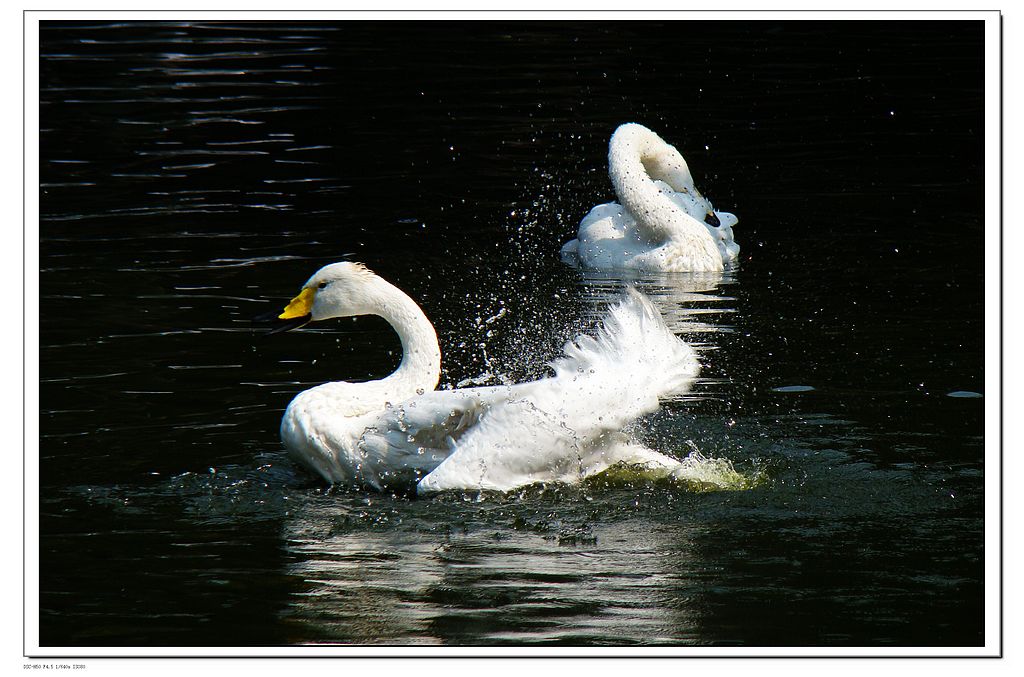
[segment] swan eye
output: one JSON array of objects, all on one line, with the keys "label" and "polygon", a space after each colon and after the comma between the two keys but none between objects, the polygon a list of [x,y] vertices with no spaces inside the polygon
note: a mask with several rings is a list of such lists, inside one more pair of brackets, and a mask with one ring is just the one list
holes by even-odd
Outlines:
[{"label": "swan eye", "polygon": [[721,223],[717,215],[711,212],[705,216],[704,221],[709,225],[716,227],[720,227]]},{"label": "swan eye", "polygon": [[326,282],[322,282],[318,284],[318,289],[325,289],[328,283]]}]

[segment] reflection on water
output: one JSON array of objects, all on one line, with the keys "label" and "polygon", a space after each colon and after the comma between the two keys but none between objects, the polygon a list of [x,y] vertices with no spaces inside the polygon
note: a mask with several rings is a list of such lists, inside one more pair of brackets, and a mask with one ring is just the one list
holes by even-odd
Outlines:
[{"label": "reflection on water", "polygon": [[694,333],[727,331],[728,327],[719,316],[734,312],[736,309],[722,306],[735,301],[733,297],[721,295],[722,289],[738,283],[736,271],[732,269],[723,272],[691,273],[643,273],[595,271],[580,272],[580,284],[583,298],[590,302],[607,302],[619,293],[624,285],[633,285],[654,301],[671,329],[676,333],[686,335]]},{"label": "reflection on water", "polygon": [[[695,609],[662,604],[675,587],[675,577],[666,573],[669,555],[688,539],[685,532],[654,530],[635,524],[558,525],[552,514],[533,515],[512,504],[487,508],[494,523],[508,522],[513,529],[489,534],[470,533],[456,527],[427,538],[414,532],[351,533],[352,515],[330,509],[318,510],[314,520],[297,522],[286,534],[290,550],[301,558],[290,571],[305,582],[306,590],[296,596],[285,617],[315,641],[477,644],[590,642],[599,637],[602,644],[678,642],[677,627],[694,627]],[[675,560],[670,564],[692,571],[696,562]]]},{"label": "reflection on water", "polygon": [[[449,644],[975,645],[982,640],[983,412],[980,30],[961,23],[737,23],[704,24],[681,43],[678,23],[466,24],[366,23],[77,23],[44,25],[41,44],[40,217],[40,632],[43,645],[269,645],[319,642]],[[448,495],[426,500],[327,489],[287,461],[276,435],[282,410],[295,393],[328,379],[376,379],[396,366],[400,348],[391,328],[373,318],[329,323],[284,337],[258,338],[248,320],[294,296],[297,284],[326,262],[358,259],[417,299],[438,330],[446,385],[537,379],[567,339],[588,329],[627,283],[652,297],[674,331],[699,347],[703,370],[690,397],[668,403],[629,432],[644,444],[681,459],[693,453],[728,462],[745,481],[730,492],[625,473],[570,486],[535,487],[507,496]],[[707,175],[694,177],[742,217],[740,267],[715,275],[586,275],[560,264],[557,253],[591,205],[611,198],[605,164],[609,134],[627,119],[655,126]]]}]

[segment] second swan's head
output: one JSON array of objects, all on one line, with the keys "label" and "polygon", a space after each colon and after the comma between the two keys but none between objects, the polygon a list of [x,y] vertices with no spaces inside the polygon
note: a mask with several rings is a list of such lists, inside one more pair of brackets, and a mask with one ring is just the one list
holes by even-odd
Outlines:
[{"label": "second swan's head", "polygon": [[351,262],[341,262],[327,265],[320,269],[306,282],[301,291],[276,318],[276,326],[271,330],[271,334],[298,328],[312,321],[369,314],[378,312],[379,284],[382,280],[362,264]]}]

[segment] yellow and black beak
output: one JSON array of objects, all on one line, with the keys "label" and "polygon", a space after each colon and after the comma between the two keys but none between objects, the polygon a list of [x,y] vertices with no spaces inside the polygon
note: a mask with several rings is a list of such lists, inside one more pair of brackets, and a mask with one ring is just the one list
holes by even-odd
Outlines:
[{"label": "yellow and black beak", "polygon": [[717,228],[721,226],[720,220],[715,213],[712,211],[708,212],[704,219],[705,223],[712,226]]},{"label": "yellow and black beak", "polygon": [[315,295],[315,288],[304,288],[300,294],[290,301],[283,311],[279,315],[274,312],[257,317],[254,321],[264,321],[271,322],[275,325],[266,335],[271,335],[299,328],[310,322],[312,318],[311,311]]}]

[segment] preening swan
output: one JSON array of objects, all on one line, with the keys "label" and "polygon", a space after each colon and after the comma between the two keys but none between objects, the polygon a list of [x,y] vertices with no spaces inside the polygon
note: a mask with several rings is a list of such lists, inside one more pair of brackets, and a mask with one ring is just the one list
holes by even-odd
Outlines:
[{"label": "preening swan", "polygon": [[737,259],[740,246],[734,242],[732,227],[739,221],[732,213],[714,211],[711,203],[698,192],[682,154],[652,131],[639,124],[628,123],[616,128],[609,145],[609,175],[619,201],[595,206],[581,222],[577,238],[565,244],[561,251],[563,261],[589,269],[638,270],[656,272],[698,272],[719,271]]},{"label": "preening swan", "polygon": [[330,382],[299,393],[288,406],[281,424],[281,439],[292,457],[332,483],[349,483],[380,489],[414,488],[421,494],[450,489],[503,491],[538,482],[574,482],[620,463],[635,464],[665,474],[690,472],[694,467],[632,442],[621,429],[639,416],[657,410],[659,398],[687,392],[700,369],[693,349],[668,330],[656,308],[633,288],[609,310],[595,337],[582,335],[565,345],[563,355],[550,364],[554,375],[536,381],[514,385],[435,391],[440,375],[440,350],[433,326],[413,299],[360,264],[344,262],[326,266],[313,275],[280,315],[278,331],[293,329],[311,321],[367,314],[383,316],[399,334],[404,354],[397,370],[386,378],[362,383]]}]

